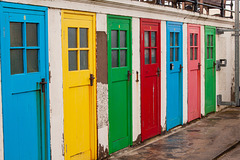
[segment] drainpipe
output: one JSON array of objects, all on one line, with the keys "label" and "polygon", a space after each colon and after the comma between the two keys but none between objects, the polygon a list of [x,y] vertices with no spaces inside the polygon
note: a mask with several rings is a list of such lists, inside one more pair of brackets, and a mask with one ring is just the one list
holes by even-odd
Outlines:
[{"label": "drainpipe", "polygon": [[236,106],[239,106],[239,0],[235,0],[235,100]]}]

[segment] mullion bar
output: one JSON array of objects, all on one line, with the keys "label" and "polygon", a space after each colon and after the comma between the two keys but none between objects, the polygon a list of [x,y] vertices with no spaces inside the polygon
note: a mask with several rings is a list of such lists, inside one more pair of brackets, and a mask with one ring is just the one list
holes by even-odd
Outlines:
[{"label": "mullion bar", "polygon": [[23,70],[26,75],[27,72],[27,54],[26,56],[27,52],[26,49],[27,45],[26,42],[27,44],[26,35],[26,22],[24,22],[23,25],[22,29],[23,31],[22,30],[23,36],[22,34],[23,38],[22,36],[23,40]]},{"label": "mullion bar", "polygon": [[80,28],[78,26],[77,31],[77,49],[78,47],[77,52],[77,70],[80,70],[80,49],[81,51],[80,46],[80,31],[79,33]]},{"label": "mullion bar", "polygon": [[118,38],[117,36],[118,43],[117,41],[118,49],[118,67],[120,67],[120,49],[121,51],[120,46],[120,30],[121,29],[117,30],[118,32],[117,34]]}]

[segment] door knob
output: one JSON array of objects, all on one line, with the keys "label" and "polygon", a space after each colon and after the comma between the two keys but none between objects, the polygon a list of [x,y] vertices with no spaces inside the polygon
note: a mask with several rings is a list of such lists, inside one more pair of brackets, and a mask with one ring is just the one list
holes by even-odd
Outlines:
[{"label": "door knob", "polygon": [[130,76],[132,75],[130,71],[129,70],[127,75],[128,77],[128,81],[130,81]]},{"label": "door knob", "polygon": [[160,75],[160,71],[161,71],[159,67],[157,68],[157,72],[158,78]]},{"label": "door knob", "polygon": [[45,80],[45,78],[42,78],[40,83],[39,84],[41,85],[41,89],[44,94],[45,92],[45,86],[47,83]]},{"label": "door knob", "polygon": [[198,63],[198,70],[200,70],[201,65],[202,64]]},{"label": "door knob", "polygon": [[172,63],[170,63],[170,70],[173,70],[174,66],[174,64]]},{"label": "door knob", "polygon": [[89,77],[90,81],[90,86],[93,86],[93,81],[95,78],[93,74],[90,74],[90,79]]},{"label": "door knob", "polygon": [[182,70],[183,66],[180,64],[180,73]]}]

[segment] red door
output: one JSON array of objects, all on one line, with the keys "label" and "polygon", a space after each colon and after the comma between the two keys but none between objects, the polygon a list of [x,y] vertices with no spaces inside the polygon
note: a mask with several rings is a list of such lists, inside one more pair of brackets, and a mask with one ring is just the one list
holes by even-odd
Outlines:
[{"label": "red door", "polygon": [[198,25],[188,24],[188,122],[189,122],[195,119],[200,118],[201,114],[200,109],[201,92],[200,91],[201,87],[200,86],[200,75],[201,63],[200,58],[201,60],[200,49],[200,25]]},{"label": "red door", "polygon": [[154,136],[160,134],[161,130],[161,126],[160,119],[161,115],[160,104],[160,76],[161,78],[160,69],[160,21],[153,20],[141,19],[141,121],[142,141],[149,138]]}]

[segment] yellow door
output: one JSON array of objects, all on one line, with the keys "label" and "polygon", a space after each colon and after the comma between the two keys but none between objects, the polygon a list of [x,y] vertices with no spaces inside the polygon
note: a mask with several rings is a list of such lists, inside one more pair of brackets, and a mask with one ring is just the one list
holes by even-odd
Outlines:
[{"label": "yellow door", "polygon": [[64,144],[65,160],[97,159],[96,142],[96,79],[93,78],[96,74],[95,65],[95,38],[95,14],[82,12],[70,11],[62,10],[62,38],[63,78],[63,87],[64,109]]}]

